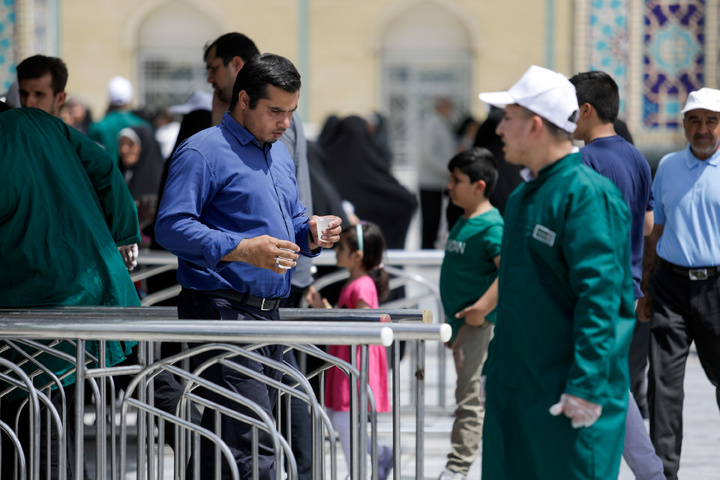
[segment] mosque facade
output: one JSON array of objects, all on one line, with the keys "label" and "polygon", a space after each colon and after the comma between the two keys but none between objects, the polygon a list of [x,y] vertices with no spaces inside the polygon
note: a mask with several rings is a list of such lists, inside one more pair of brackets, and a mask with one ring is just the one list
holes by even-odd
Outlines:
[{"label": "mosque facade", "polygon": [[225,32],[240,31],[254,39],[261,51],[282,54],[296,63],[303,77],[300,112],[307,125],[320,125],[328,115],[366,114],[376,112],[389,117],[396,155],[401,163],[416,155],[418,122],[437,96],[450,96],[458,112],[483,118],[486,107],[476,98],[479,91],[505,90],[533,63],[570,75],[585,70],[605,70],[615,78],[621,88],[621,117],[626,121],[638,145],[649,157],[676,148],[683,143],[680,111],[689,92],[703,86],[718,87],[719,0],[506,0],[502,2],[483,0],[165,0],[0,0],[0,93],[14,81],[16,62],[36,53],[63,57],[70,70],[68,93],[84,97],[97,117],[105,113],[105,85],[114,75],[128,76],[136,87],[138,104],[158,108],[182,102],[194,89],[207,89],[202,46]]}]

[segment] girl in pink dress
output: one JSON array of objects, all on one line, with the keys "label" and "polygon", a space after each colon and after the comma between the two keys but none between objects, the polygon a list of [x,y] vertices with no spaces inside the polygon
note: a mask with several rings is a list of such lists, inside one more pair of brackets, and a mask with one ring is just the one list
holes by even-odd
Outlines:
[{"label": "girl in pink dress", "polygon": [[[337,266],[347,268],[351,275],[341,291],[338,302],[338,308],[367,308],[378,309],[379,301],[385,299],[389,293],[389,277],[382,267],[382,256],[385,249],[385,242],[381,231],[377,225],[370,223],[363,223],[343,229],[340,240],[335,246]],[[350,470],[350,385],[348,377],[336,366],[326,372],[325,383],[325,403],[329,417],[335,430],[339,435],[346,461]],[[388,367],[385,347],[378,345],[369,345],[369,385],[374,396],[377,412],[390,412],[390,406],[388,391]],[[378,478],[382,480],[386,479],[392,467],[393,453],[391,447],[381,446],[378,449]],[[314,308],[331,308],[330,303],[312,288],[307,297],[308,303]],[[350,349],[349,345],[333,345],[329,347],[329,353],[349,362]],[[360,352],[358,348],[357,365],[360,365]]]}]

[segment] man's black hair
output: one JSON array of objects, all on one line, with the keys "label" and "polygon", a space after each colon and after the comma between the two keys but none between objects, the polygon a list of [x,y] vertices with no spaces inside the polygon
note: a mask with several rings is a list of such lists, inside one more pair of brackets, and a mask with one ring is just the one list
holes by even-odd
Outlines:
[{"label": "man's black hair", "polygon": [[456,168],[469,177],[471,184],[483,179],[486,185],[484,193],[485,198],[489,198],[494,191],[498,178],[497,162],[494,156],[488,149],[480,147],[475,147],[457,154],[448,162],[448,170],[452,173]]},{"label": "man's black hair", "polygon": [[240,33],[232,32],[221,36],[211,43],[206,46],[204,50],[204,59],[206,60],[211,48],[216,47],[215,54],[215,58],[221,58],[226,67],[235,56],[239,56],[245,64],[260,53],[254,42],[246,36]]},{"label": "man's black hair", "polygon": [[597,112],[598,118],[605,123],[614,123],[617,119],[619,111],[619,91],[616,83],[611,76],[602,71],[588,71],[590,72],[579,73],[568,80],[576,87],[578,103],[581,108],[583,104],[587,103],[593,106]]},{"label": "man's black hair", "polygon": [[68,77],[68,71],[64,62],[59,58],[40,55],[35,55],[25,59],[17,65],[17,76],[18,80],[35,79],[42,77],[49,73],[51,76],[51,86],[54,95],[65,91]]},{"label": "man's black hair", "polygon": [[230,106],[232,112],[237,104],[240,91],[245,91],[250,98],[249,107],[254,109],[260,99],[267,98],[267,86],[271,85],[293,94],[301,89],[301,77],[294,65],[287,59],[278,55],[267,53],[255,57],[245,64],[238,74],[233,89],[233,94]]}]

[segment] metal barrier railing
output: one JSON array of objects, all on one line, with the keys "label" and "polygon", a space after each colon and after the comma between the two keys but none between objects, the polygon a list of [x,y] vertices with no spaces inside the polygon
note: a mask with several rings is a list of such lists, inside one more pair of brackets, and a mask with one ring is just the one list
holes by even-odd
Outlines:
[{"label": "metal barrier railing", "polygon": [[[73,373],[79,378],[74,389],[76,458],[69,459],[77,472],[83,472],[84,390],[86,383],[92,390],[96,405],[96,479],[125,477],[128,408],[137,408],[138,453],[137,460],[138,478],[163,478],[163,448],[155,455],[156,444],[163,446],[167,422],[184,435],[175,435],[175,478],[185,478],[183,458],[193,445],[183,440],[204,435],[215,443],[221,454],[228,456],[222,440],[213,432],[203,431],[189,421],[190,403],[216,409],[193,392],[197,387],[210,388],[226,395],[233,395],[205,382],[199,375],[203,367],[191,372],[177,366],[181,361],[197,353],[198,348],[157,362],[148,362],[158,341],[210,342],[199,349],[227,351],[213,360],[228,365],[227,356],[254,355],[252,349],[264,344],[280,344],[319,356],[330,366],[334,364],[360,380],[360,389],[351,381],[354,402],[351,413],[359,425],[366,425],[367,410],[357,406],[375,403],[367,386],[367,364],[356,367],[353,354],[349,364],[316,349],[313,344],[351,344],[364,350],[363,359],[367,359],[367,344],[392,345],[393,372],[399,372],[399,356],[392,339],[418,343],[415,378],[423,378],[425,341],[446,341],[449,336],[449,326],[424,323],[433,320],[429,312],[400,310],[377,311],[281,309],[281,322],[179,321],[174,308],[164,307],[101,308],[97,307],[62,307],[56,309],[0,311],[0,338],[3,350],[23,351],[17,345],[20,339],[26,345],[74,362],[75,369],[53,379],[57,391],[63,378]],[[60,412],[54,409],[49,399],[51,386],[41,386],[47,393],[39,392],[31,379],[44,370],[36,357],[25,353],[25,364],[33,364],[36,370],[29,377],[17,366],[0,358],[0,379],[9,384],[0,397],[20,388],[30,393],[30,424],[32,428],[28,467],[22,466],[24,455],[18,455],[21,478],[39,478],[39,421],[32,423],[39,415],[41,400],[54,420],[59,437],[63,440],[67,423],[64,401]],[[304,377],[286,365],[277,364],[273,367],[292,376],[301,391],[266,379],[268,384],[284,393],[301,398],[310,407],[315,443],[313,465],[325,477],[325,443],[321,441],[323,431],[330,437],[330,478],[336,479],[334,434],[327,418]],[[139,349],[140,365],[105,367],[104,355],[94,358],[85,353],[85,342],[110,340],[138,340],[144,342]],[[182,401],[175,412],[165,412],[153,406],[153,380],[163,370],[184,379],[186,383]],[[120,404],[121,422],[119,434],[111,421],[110,470],[108,475],[106,442],[98,440],[106,437],[106,407],[110,407],[110,419],[115,419],[115,394],[112,380],[118,375],[133,375]],[[271,418],[252,424],[273,437],[278,467],[288,458],[287,478],[297,478],[291,448],[274,426]],[[398,373],[393,375],[393,432],[395,479],[400,477],[400,390]],[[367,431],[361,428],[353,434],[353,478],[365,478],[364,448]],[[416,410],[416,478],[422,478],[424,402],[420,401]],[[53,346],[66,341],[76,342],[78,353],[74,359],[68,354],[53,351]],[[372,409],[370,415],[373,440],[372,461],[377,466],[376,415]],[[20,449],[19,440],[12,435],[19,427],[0,423],[0,429],[8,433],[14,449]],[[415,396],[424,399],[424,382],[417,382]],[[148,428],[156,423],[157,437],[148,433]],[[399,323],[386,323],[390,316],[396,317]],[[233,416],[233,412],[220,408],[222,414]],[[336,321],[330,330],[326,321]],[[57,451],[64,453],[64,445],[60,444]],[[117,454],[116,437],[121,445]],[[64,470],[60,469],[59,478],[64,478]],[[50,340],[48,345],[37,340]]]},{"label": "metal barrier railing", "polygon": [[[444,257],[444,250],[403,250],[391,249],[386,252],[383,258],[386,270],[391,276],[391,288],[407,287],[405,297],[392,300],[381,305],[385,309],[421,308],[430,310],[436,322],[441,323],[445,321],[445,315],[443,310],[437,283],[430,281],[422,275],[412,271],[412,266],[439,270]],[[133,281],[139,281],[170,270],[177,269],[177,258],[168,252],[150,251],[143,251],[138,260],[140,268],[132,274]],[[438,386],[436,407],[442,411],[448,411],[446,370],[448,350],[442,344],[437,346],[438,370]],[[182,288],[178,284],[146,296],[142,301],[142,305],[149,306],[177,296]],[[318,278],[314,285],[319,290],[336,282],[343,281],[348,278],[348,271],[343,269]],[[325,250],[318,256],[313,258],[313,266],[335,266],[336,260],[333,252]],[[410,391],[415,392],[414,378],[410,378]],[[414,396],[409,399],[411,408],[414,408],[416,400]]]}]

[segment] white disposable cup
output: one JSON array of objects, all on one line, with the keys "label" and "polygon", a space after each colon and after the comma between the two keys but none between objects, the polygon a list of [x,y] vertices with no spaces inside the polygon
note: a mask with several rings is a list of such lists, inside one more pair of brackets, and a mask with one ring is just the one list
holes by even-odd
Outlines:
[{"label": "white disposable cup", "polygon": [[329,225],[334,219],[334,217],[330,216],[325,216],[323,217],[317,217],[316,220],[317,232],[318,238],[320,238],[322,234],[323,230],[327,229]]},{"label": "white disposable cup", "polygon": [[[276,265],[279,267],[284,269],[288,269],[292,268],[292,266],[280,265]],[[279,259],[283,259],[292,261],[296,261],[290,258],[284,257],[280,256]],[[279,248],[282,250],[284,250],[293,253],[297,253],[293,251],[294,250],[283,248]]]}]

